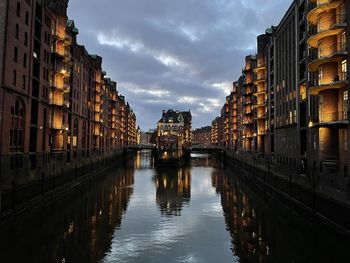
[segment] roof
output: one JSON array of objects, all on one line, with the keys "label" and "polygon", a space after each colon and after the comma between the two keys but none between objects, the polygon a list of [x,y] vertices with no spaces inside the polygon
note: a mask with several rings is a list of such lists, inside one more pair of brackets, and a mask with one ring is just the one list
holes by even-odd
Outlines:
[{"label": "roof", "polygon": [[189,110],[188,112],[184,111],[175,111],[171,109],[170,109],[166,111],[164,109],[162,116],[159,121],[159,122],[166,123],[178,123],[183,122],[186,124],[190,123],[192,119],[191,113]]}]

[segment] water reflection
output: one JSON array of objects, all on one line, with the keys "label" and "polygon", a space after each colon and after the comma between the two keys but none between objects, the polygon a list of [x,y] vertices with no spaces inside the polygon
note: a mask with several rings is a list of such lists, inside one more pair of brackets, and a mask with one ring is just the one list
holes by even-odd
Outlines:
[{"label": "water reflection", "polygon": [[1,262],[14,262],[39,263],[62,262],[72,263],[79,262],[89,263],[102,262],[108,263],[123,262],[278,262],[347,262],[350,257],[348,247],[349,241],[329,232],[299,215],[237,175],[241,171],[222,168],[222,163],[208,156],[193,156],[190,167],[162,169],[154,169],[151,152],[142,152],[129,159],[125,166],[99,176],[65,198],[48,207],[34,211],[33,213],[8,224],[0,230]]},{"label": "water reflection", "polygon": [[186,167],[185,168],[173,169],[157,169],[157,173],[155,177],[156,193],[156,198],[157,204],[160,208],[161,214],[168,216],[180,216],[183,205],[188,205],[191,197],[191,181],[190,168]]},{"label": "water reflection", "polygon": [[[118,170],[111,174],[104,180],[94,180],[76,192],[49,208],[45,208],[37,214],[27,216],[11,223],[8,227],[3,227],[0,234],[1,258],[1,262],[33,262],[37,263],[58,262],[98,262],[110,248],[111,240],[114,230],[120,226],[122,217],[126,211],[130,197],[133,192],[132,186],[134,181],[132,168],[124,170]],[[119,174],[119,176],[114,176],[114,174]]]},{"label": "water reflection", "polygon": [[224,213],[227,228],[230,233],[232,241],[231,247],[233,254],[239,258],[241,262],[347,262],[350,257],[350,252],[347,245],[350,240],[343,239],[334,233],[317,224],[315,225],[284,205],[275,198],[262,191],[253,186],[248,182],[241,178],[236,176],[232,172],[228,171],[224,174],[217,170],[212,173],[212,179],[213,185],[221,197],[221,202]]}]

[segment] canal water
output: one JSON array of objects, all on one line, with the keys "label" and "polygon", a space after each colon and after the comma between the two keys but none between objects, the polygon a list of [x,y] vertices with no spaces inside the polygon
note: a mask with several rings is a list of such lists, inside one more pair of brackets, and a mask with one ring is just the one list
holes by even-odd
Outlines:
[{"label": "canal water", "polygon": [[97,262],[109,263],[116,262],[350,262],[350,241],[301,216],[276,199],[254,187],[242,176],[240,171],[227,168],[223,169],[221,163],[206,155],[194,155],[190,166],[177,169],[173,168],[154,169],[150,152],[141,152],[129,160],[125,167],[114,167],[108,172],[94,179],[55,204],[17,219],[0,228],[0,262],[19,262],[48,263],[53,262],[82,263]]}]

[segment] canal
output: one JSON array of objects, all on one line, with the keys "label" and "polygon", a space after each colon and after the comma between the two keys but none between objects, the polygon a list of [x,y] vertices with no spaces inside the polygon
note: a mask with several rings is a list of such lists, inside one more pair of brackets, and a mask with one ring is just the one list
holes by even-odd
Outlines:
[{"label": "canal", "polygon": [[327,229],[306,219],[266,193],[253,187],[249,181],[240,175],[241,171],[230,169],[223,169],[219,162],[206,155],[194,155],[190,166],[181,168],[155,169],[150,152],[142,152],[129,159],[125,167],[114,167],[109,171],[95,178],[50,206],[13,220],[0,228],[0,262],[31,262],[35,263],[68,262],[101,262],[105,263],[120,262],[350,262],[350,242]]}]

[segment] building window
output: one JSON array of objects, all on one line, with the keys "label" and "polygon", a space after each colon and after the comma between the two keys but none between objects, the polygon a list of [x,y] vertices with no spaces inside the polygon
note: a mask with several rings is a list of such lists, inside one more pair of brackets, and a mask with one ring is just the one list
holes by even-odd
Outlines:
[{"label": "building window", "polygon": [[346,34],[344,31],[340,36],[340,51],[346,51]]},{"label": "building window", "polygon": [[12,83],[15,87],[17,83],[17,73],[15,69],[13,72],[13,83]]},{"label": "building window", "polygon": [[28,46],[28,34],[29,33],[25,32],[24,37],[24,45],[27,46]]},{"label": "building window", "polygon": [[324,149],[324,133],[322,129],[320,129],[319,134],[319,145],[320,151],[323,151]]},{"label": "building window", "polygon": [[346,80],[347,78],[346,73],[347,75],[347,60],[343,60],[341,63],[341,80]]},{"label": "building window", "polygon": [[10,134],[10,152],[23,152],[23,147],[24,125],[24,107],[22,103],[18,100],[16,100],[14,104],[11,108],[11,113]]},{"label": "building window", "polygon": [[18,48],[16,47],[14,47],[14,61],[17,62],[18,60]]},{"label": "building window", "polygon": [[25,24],[28,25],[29,23],[29,14],[30,13],[26,12],[25,19]]},{"label": "building window", "polygon": [[319,85],[321,85],[323,84],[323,68],[321,67],[320,66],[319,71],[318,77]]},{"label": "building window", "polygon": [[349,105],[348,91],[347,90],[343,92],[343,116],[344,114],[343,119],[347,119],[347,117]]},{"label": "building window", "polygon": [[19,26],[20,25],[16,24],[15,33],[15,38],[18,39],[19,37]]},{"label": "building window", "polygon": [[27,76],[23,75],[23,82],[22,80],[23,84],[23,87],[21,88],[25,89],[26,87],[26,77]]},{"label": "building window", "polygon": [[23,67],[26,68],[27,66],[27,56],[28,55],[24,54],[23,59]]},{"label": "building window", "polygon": [[17,16],[20,17],[21,8],[20,3],[21,2],[17,2],[17,6],[16,11]]}]

